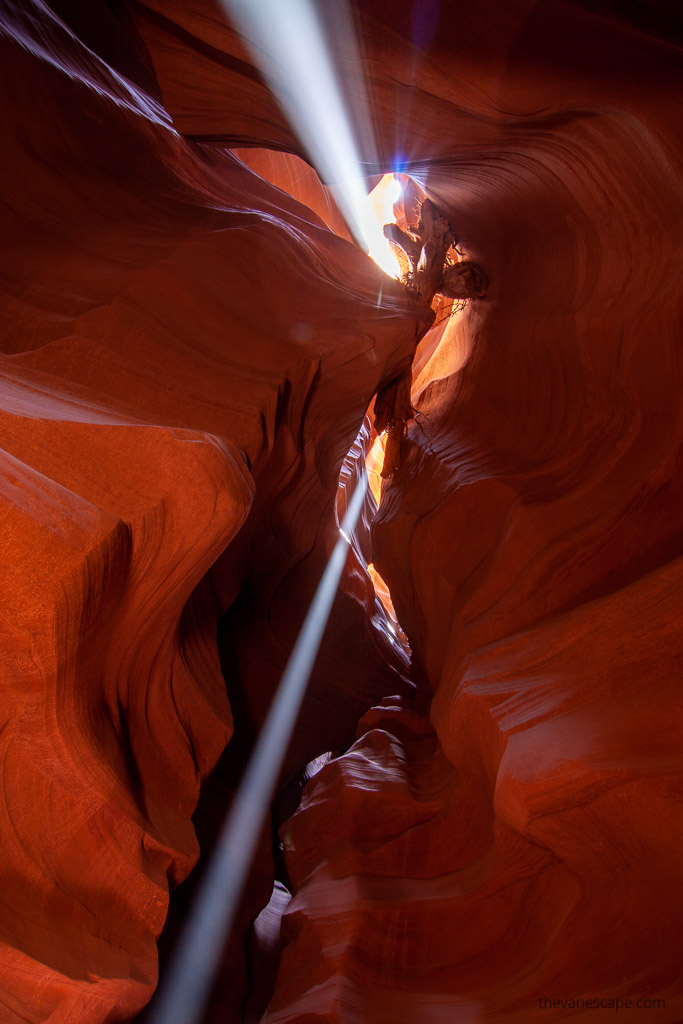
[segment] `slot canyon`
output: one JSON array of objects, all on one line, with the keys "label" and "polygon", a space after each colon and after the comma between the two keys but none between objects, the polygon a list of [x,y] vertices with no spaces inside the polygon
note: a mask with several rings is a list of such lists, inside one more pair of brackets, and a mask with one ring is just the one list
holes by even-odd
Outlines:
[{"label": "slot canyon", "polygon": [[681,370],[683,31],[678,4],[664,0],[363,0],[317,2],[368,194],[396,184],[394,243],[432,209],[452,234],[448,269],[471,260],[481,285],[461,300],[437,291],[434,301],[380,268],[357,241],[333,179],[320,171],[277,95],[279,30],[273,26],[269,75],[255,60],[255,45],[216,0],[0,0],[3,84],[0,621],[0,1024],[143,1024],[149,1017],[230,805],[334,546],[352,493],[370,479],[333,606],[202,1020],[203,1024],[547,1024],[572,1020],[683,1023],[683,494]]}]

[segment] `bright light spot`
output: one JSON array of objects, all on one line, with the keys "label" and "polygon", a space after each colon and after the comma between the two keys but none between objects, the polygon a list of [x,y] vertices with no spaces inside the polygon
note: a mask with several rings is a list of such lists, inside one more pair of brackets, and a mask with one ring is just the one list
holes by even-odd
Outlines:
[{"label": "bright light spot", "polygon": [[383,468],[387,438],[386,431],[383,434],[376,437],[367,455],[365,464],[369,482],[369,487],[377,505],[379,506],[381,498],[381,492],[382,482],[381,473]]},{"label": "bright light spot", "polygon": [[396,222],[393,206],[401,197],[401,184],[394,174],[385,174],[366,199],[360,214],[360,219],[368,245],[369,256],[389,275],[399,279],[401,275],[401,267],[397,256],[383,233],[383,225]]},{"label": "bright light spot", "polygon": [[312,779],[329,761],[332,756],[331,752],[327,752],[315,758],[306,765],[306,776],[308,780]]},{"label": "bright light spot", "polygon": [[389,618],[388,626],[391,632],[395,634],[396,615],[388,587],[386,583],[374,567],[373,563],[369,563],[367,567],[367,571],[372,581],[375,591],[377,597],[383,606]]}]

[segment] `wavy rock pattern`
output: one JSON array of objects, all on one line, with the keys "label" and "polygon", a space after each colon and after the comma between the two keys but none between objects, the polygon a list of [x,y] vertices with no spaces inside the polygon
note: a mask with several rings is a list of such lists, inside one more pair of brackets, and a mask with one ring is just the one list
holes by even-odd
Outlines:
[{"label": "wavy rock pattern", "polygon": [[[324,768],[308,787],[300,810],[283,828],[295,893],[283,924],[288,939],[266,1024],[307,1020],[516,1021],[576,1019],[578,1010],[540,1007],[539,1000],[659,998],[667,1003],[633,1016],[677,1023],[683,1016],[677,936],[681,926],[681,693],[681,416],[677,321],[680,304],[680,179],[675,168],[674,50],[667,42],[563,4],[563,28],[578,45],[554,65],[557,38],[549,4],[522,21],[520,7],[505,39],[499,19],[487,29],[488,58],[483,68],[467,45],[484,14],[464,11],[457,57],[438,32],[415,101],[423,114],[410,137],[433,154],[426,183],[492,281],[489,302],[471,306],[428,334],[418,353],[413,399],[418,410],[400,470],[385,489],[373,531],[375,564],[387,583],[426,689],[416,707],[399,700],[364,717],[353,749]],[[381,44],[397,69],[411,67],[405,44],[390,32]]]},{"label": "wavy rock pattern", "polygon": [[[199,852],[191,819],[202,779],[212,769],[231,735],[232,719],[215,642],[216,622],[240,591],[253,537],[270,531],[271,547],[282,544],[284,568],[272,553],[257,565],[277,640],[269,674],[278,678],[301,605],[278,626],[288,592],[287,571],[307,581],[324,562],[339,469],[374,391],[393,364],[410,358],[417,322],[398,284],[377,309],[380,273],[357,248],[329,233],[313,213],[257,177],[227,152],[202,150],[179,139],[156,101],[114,73],[38,1],[2,13],[2,61],[7,73],[3,227],[9,258],[3,270],[2,443],[2,807],[3,895],[0,970],[2,1021],[127,1021],[146,1003],[157,980],[155,941],[165,920],[169,892],[192,868]],[[335,717],[342,694],[317,699],[321,740],[331,719],[344,742],[370,697],[357,684],[345,732]],[[259,706],[267,704],[268,690],[252,697]]]},{"label": "wavy rock pattern", "polygon": [[[540,1008],[538,999],[658,997],[667,1005],[632,1017],[680,1023],[681,837],[681,406],[677,324],[680,317],[680,65],[675,28],[664,13],[609,1],[439,5],[357,3],[362,58],[346,63],[349,102],[366,86],[376,135],[362,153],[367,170],[383,171],[401,155],[491,280],[489,299],[450,316],[421,341],[414,366],[415,413],[399,471],[383,486],[379,514],[369,499],[282,779],[291,787],[310,758],[355,744],[321,768],[281,832],[294,893],[283,919],[284,954],[264,1024],[573,1020],[575,1010]],[[129,0],[120,34],[81,25],[85,46],[42,0],[0,6],[0,45],[5,72],[3,338],[0,375],[2,606],[0,1020],[98,1023],[130,1020],[148,1001],[157,979],[156,940],[167,916],[168,893],[194,866],[206,819],[219,819],[335,539],[335,518],[370,440],[362,421],[374,392],[409,362],[424,316],[345,238],[324,188],[302,165],[295,136],[217,7],[180,0]],[[240,934],[228,951],[212,1019],[238,1019],[248,985]],[[373,560],[411,643],[413,686],[363,565]],[[263,846],[241,928],[267,903],[273,868]],[[270,919],[260,939],[272,960],[277,923]],[[246,1012],[259,1017],[265,999],[255,992]],[[244,156],[258,177],[227,146],[259,148]]]}]

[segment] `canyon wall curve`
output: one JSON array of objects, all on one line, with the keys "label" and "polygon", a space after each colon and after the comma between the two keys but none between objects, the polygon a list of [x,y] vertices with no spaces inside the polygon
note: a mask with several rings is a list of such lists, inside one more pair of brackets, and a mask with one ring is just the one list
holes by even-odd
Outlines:
[{"label": "canyon wall curve", "polygon": [[[0,3],[4,104],[0,533],[2,593],[0,1023],[140,1022],[160,975],[157,942],[172,944],[221,820],[338,534],[338,520],[374,436],[367,414],[376,393],[413,367],[412,410],[398,468],[367,501],[281,779],[272,836],[267,828],[205,1022],[512,1024],[576,1020],[590,999],[596,1021],[611,1019],[616,1000],[639,1002],[630,1019],[680,1024],[682,899],[681,466],[681,27],[668,5],[586,0],[351,5],[359,54],[338,52],[350,111],[368,103],[373,131],[358,141],[367,187],[392,168],[413,176],[449,221],[464,252],[486,271],[488,295],[438,318],[361,252],[238,33],[210,0],[126,0],[114,5],[27,0]],[[275,878],[282,932],[267,956],[250,924],[268,902]],[[374,594],[369,561],[388,585],[404,645]]]}]

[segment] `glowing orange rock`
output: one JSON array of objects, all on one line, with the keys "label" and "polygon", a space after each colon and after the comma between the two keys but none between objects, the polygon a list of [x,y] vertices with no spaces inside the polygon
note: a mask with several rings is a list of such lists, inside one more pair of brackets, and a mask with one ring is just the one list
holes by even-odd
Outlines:
[{"label": "glowing orange rock", "polygon": [[[326,557],[325,529],[332,529],[337,473],[386,367],[409,353],[415,329],[409,303],[396,283],[393,314],[376,308],[380,273],[360,250],[323,228],[312,214],[248,170],[228,153],[207,154],[181,140],[149,97],[117,77],[42,7],[3,16],[2,56],[7,75],[3,234],[11,256],[5,272],[0,424],[2,452],[2,718],[0,722],[3,792],[0,831],[4,875],[0,977],[4,1020],[91,1022],[129,1019],[145,1005],[157,981],[156,940],[166,917],[169,888],[188,874],[199,854],[192,819],[200,787],[232,735],[232,716],[216,646],[216,622],[239,592],[251,537],[279,522],[289,532],[265,589],[277,628],[271,670],[276,679],[286,656],[290,618],[277,611],[287,573],[314,580]],[[344,741],[368,698],[362,685],[316,717],[324,737],[326,716],[340,729],[335,704],[348,703]],[[311,255],[333,275],[324,281],[312,267]]]},{"label": "glowing orange rock", "polygon": [[[402,679],[402,663],[366,621],[379,612],[363,561],[378,566],[411,643],[418,698],[389,700],[360,720],[357,742],[320,771],[281,832],[294,891],[282,928],[286,945],[265,1024],[311,1019],[528,1022],[560,1020],[568,1011],[541,1005],[545,999],[660,999],[667,1005],[641,1009],[665,1024],[680,1023],[681,833],[681,415],[678,340],[680,77],[671,26],[651,11],[552,1],[542,5],[443,5],[439,23],[415,20],[415,4],[358,4],[363,57],[354,74],[369,83],[378,151],[361,153],[368,171],[392,168],[398,145],[491,283],[488,305],[462,310],[419,345],[412,400],[417,409],[399,470],[383,488],[371,544],[367,511],[307,706],[286,764],[296,784],[301,762],[327,744],[341,750],[364,707]],[[192,816],[200,788],[239,720],[238,754],[258,725],[335,533],[336,476],[374,393],[404,368],[421,325],[410,301],[359,252],[225,151],[239,143],[298,152],[298,142],[218,8],[178,0],[130,5],[158,78],[163,105],[115,75],[37,2],[2,14],[7,124],[2,162],[5,241],[2,384],[3,790],[0,831],[5,879],[0,983],[6,1020],[103,1022],[129,1019],[145,1004],[156,982],[155,940],[165,920],[169,887],[187,874],[198,856]],[[231,709],[218,662],[215,624],[228,608],[221,629],[224,669],[242,704]],[[224,994],[242,1003],[247,971]],[[258,900],[266,903],[268,871],[260,864]],[[304,175],[301,196],[313,203],[314,183]],[[141,40],[130,46],[147,70]]]}]

